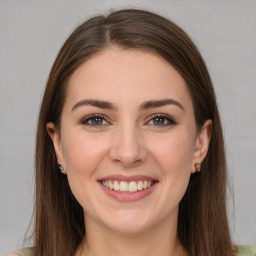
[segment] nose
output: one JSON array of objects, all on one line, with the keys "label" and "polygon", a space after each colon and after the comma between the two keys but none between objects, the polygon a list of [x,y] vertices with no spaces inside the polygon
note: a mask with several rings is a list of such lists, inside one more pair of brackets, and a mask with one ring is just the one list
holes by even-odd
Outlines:
[{"label": "nose", "polygon": [[112,161],[121,165],[125,168],[131,168],[136,166],[145,161],[147,157],[147,151],[143,139],[140,129],[135,126],[128,125],[124,125],[117,128],[113,137],[112,145],[110,151],[110,157]]}]

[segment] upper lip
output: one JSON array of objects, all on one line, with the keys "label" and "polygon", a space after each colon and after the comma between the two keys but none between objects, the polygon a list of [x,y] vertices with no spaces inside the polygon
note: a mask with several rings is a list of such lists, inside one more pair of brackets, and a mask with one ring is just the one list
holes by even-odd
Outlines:
[{"label": "upper lip", "polygon": [[105,176],[97,180],[100,180],[98,181],[109,180],[124,181],[128,182],[135,181],[154,181],[158,180],[154,178],[149,176],[141,175],[126,176],[124,175],[108,175],[110,176]]}]

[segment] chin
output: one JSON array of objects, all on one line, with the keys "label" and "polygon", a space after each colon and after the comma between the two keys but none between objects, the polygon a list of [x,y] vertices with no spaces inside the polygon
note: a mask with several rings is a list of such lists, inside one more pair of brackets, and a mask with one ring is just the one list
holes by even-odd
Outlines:
[{"label": "chin", "polygon": [[126,234],[130,234],[141,233],[149,229],[152,225],[153,221],[150,221],[148,217],[137,210],[125,210],[127,211],[122,211],[113,215],[108,218],[104,218],[103,222],[105,225],[107,227],[113,231],[120,233]]}]

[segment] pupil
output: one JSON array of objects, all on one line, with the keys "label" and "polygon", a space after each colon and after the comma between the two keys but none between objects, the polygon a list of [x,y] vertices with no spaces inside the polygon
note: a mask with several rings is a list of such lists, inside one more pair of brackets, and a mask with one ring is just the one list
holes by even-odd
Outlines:
[{"label": "pupil", "polygon": [[102,124],[102,118],[94,118],[92,121],[92,122],[94,125],[98,125]]},{"label": "pupil", "polygon": [[160,125],[164,124],[164,118],[155,118],[154,121],[155,126],[156,125]]}]

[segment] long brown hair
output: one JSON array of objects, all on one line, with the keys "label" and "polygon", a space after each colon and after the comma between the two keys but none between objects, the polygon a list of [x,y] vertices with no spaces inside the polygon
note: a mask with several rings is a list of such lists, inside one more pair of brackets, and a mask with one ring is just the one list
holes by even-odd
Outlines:
[{"label": "long brown hair", "polygon": [[180,241],[190,256],[229,256],[233,255],[226,210],[226,177],[227,173],[222,130],[212,83],[205,64],[195,45],[184,31],[168,19],[147,11],[132,9],[126,9],[112,12],[106,16],[98,16],[90,19],[77,27],[63,45],[52,67],[46,87],[42,103],[38,124],[36,150],[36,202],[35,209],[34,252],[35,256],[47,256],[73,255],[84,237],[86,230],[84,223],[83,210],[72,194],[66,177],[59,172],[52,142],[46,131],[46,122],[54,122],[56,126],[60,126],[61,113],[65,99],[66,88],[73,73],[82,63],[99,51],[112,45],[125,49],[135,49],[157,53],[170,63],[180,74],[185,80],[193,101],[196,124],[199,130],[207,119],[211,119],[213,123],[212,134],[208,153],[203,163],[201,172],[191,176],[188,188],[179,206],[178,227],[178,234]]}]

